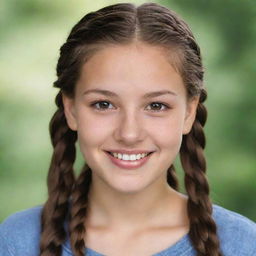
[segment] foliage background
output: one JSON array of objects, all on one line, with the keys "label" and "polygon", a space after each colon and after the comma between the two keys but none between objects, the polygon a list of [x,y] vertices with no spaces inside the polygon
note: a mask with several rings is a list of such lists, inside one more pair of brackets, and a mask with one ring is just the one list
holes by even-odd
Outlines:
[{"label": "foliage background", "polygon": [[[83,0],[64,1],[60,0],[5,0],[0,3],[0,125],[0,222],[11,213],[43,203],[47,196],[46,183],[46,177],[52,152],[50,140],[48,133],[48,123],[55,109],[54,100],[57,90],[52,88],[52,84],[55,79],[55,66],[57,62],[59,48],[64,42],[72,26],[86,13],[117,2],[99,0],[95,1]],[[155,1],[169,7],[181,15],[189,24],[201,48],[206,71],[205,81],[209,96],[207,103],[209,118],[206,126],[207,142],[208,175],[211,187],[211,194],[213,202],[244,215],[256,221],[256,156],[256,128],[255,101],[256,89],[255,85],[256,77],[256,3],[252,0],[207,0],[167,0],[165,1]],[[81,166],[82,159],[79,155],[76,164],[76,170]],[[137,5],[145,1],[131,1]],[[182,171],[179,169],[179,175],[182,180]]]}]

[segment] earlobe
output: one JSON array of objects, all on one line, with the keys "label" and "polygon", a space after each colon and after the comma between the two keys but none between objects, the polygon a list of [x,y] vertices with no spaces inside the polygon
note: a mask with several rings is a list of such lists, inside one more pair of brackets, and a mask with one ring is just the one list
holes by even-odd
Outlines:
[{"label": "earlobe", "polygon": [[62,93],[62,98],[64,107],[64,111],[67,122],[70,129],[74,131],[77,131],[77,122],[75,113],[74,108],[74,100],[71,98],[67,96]]},{"label": "earlobe", "polygon": [[188,101],[187,106],[186,115],[183,128],[183,134],[185,135],[189,133],[190,132],[196,117],[197,108],[199,101],[199,97],[197,96],[190,99]]}]

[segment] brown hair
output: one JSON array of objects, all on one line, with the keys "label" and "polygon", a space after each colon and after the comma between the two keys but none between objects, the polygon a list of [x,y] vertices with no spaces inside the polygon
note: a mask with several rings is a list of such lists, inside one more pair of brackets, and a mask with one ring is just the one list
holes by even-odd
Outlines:
[{"label": "brown hair", "polygon": [[[48,176],[48,199],[44,206],[42,216],[42,229],[40,247],[40,256],[61,255],[62,245],[68,235],[64,227],[64,222],[69,221],[69,234],[73,253],[77,256],[82,256],[86,247],[84,240],[86,230],[84,224],[87,212],[87,197],[91,182],[91,169],[85,164],[78,178],[74,177],[73,165],[76,157],[75,145],[78,135],[68,127],[64,112],[62,93],[70,97],[74,97],[74,89],[79,76],[81,67],[94,53],[99,47],[103,47],[109,44],[128,44],[136,40],[156,46],[164,47],[167,51],[177,53],[176,66],[186,86],[188,97],[192,97],[196,95],[200,97],[195,121],[189,134],[184,135],[180,151],[180,157],[185,174],[185,185],[188,196],[188,212],[190,223],[189,236],[198,256],[221,256],[220,248],[216,230],[216,225],[212,217],[212,205],[209,198],[209,186],[205,175],[206,164],[203,152],[205,145],[205,138],[203,130],[207,115],[206,109],[203,104],[206,99],[207,95],[203,85],[203,69],[200,50],[189,27],[177,14],[165,7],[154,3],[147,3],[137,6],[127,3],[122,3],[105,7],[95,12],[91,12],[83,17],[72,29],[66,41],[60,50],[60,55],[57,66],[57,79],[53,85],[60,89],[55,101],[58,108],[50,122],[50,134],[54,149]],[[167,171],[167,183],[178,191],[178,183],[173,164]]]}]

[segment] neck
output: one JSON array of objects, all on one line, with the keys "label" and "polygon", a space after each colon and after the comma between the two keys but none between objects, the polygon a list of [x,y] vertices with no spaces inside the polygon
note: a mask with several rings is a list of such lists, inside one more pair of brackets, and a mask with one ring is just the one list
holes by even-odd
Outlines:
[{"label": "neck", "polygon": [[167,183],[168,182],[162,180],[158,183],[148,187],[139,192],[133,193],[121,193],[101,184],[99,184],[92,182],[89,194],[88,221],[90,225],[94,226],[125,227],[129,227],[134,228],[135,226],[140,227],[148,225],[153,225],[159,222],[160,218],[164,223],[164,216],[166,216],[169,220],[173,218],[177,221],[181,212],[184,212],[184,206],[181,202],[186,200],[185,196],[172,189]]}]

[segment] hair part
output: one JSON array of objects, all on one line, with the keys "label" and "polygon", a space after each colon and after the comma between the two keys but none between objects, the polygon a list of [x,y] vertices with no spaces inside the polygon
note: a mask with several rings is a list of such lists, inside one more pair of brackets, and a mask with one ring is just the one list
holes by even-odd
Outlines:
[{"label": "hair part", "polygon": [[[185,172],[185,185],[189,199],[187,208],[190,222],[189,236],[198,256],[221,256],[220,247],[217,235],[216,225],[212,217],[212,206],[209,196],[209,186],[205,175],[206,169],[206,163],[203,152],[205,145],[205,138],[203,129],[207,116],[206,108],[203,104],[207,96],[203,83],[204,69],[202,63],[200,50],[188,25],[173,11],[155,3],[147,3],[137,6],[127,3],[121,3],[105,7],[97,11],[88,13],[73,27],[66,41],[60,49],[60,55],[57,65],[57,79],[54,83],[54,87],[61,89],[56,97],[56,104],[58,108],[50,123],[50,133],[54,150],[48,176],[48,199],[44,206],[42,216],[42,227],[40,247],[42,256],[61,256],[62,244],[67,236],[67,232],[64,228],[64,222],[69,219],[69,230],[72,250],[75,256],[82,256],[86,246],[84,242],[84,238],[86,231],[84,224],[87,212],[88,195],[91,182],[91,169],[85,164],[78,179],[74,179],[73,166],[75,159],[75,145],[77,138],[76,132],[69,129],[65,118],[61,93],[74,98],[76,84],[79,79],[82,65],[88,61],[97,51],[110,45],[127,45],[137,41],[153,46],[160,47],[165,51],[169,61],[182,77],[189,98],[196,96],[200,97],[195,121],[189,134],[184,135],[180,151],[182,165]],[[178,182],[175,172],[175,168],[172,164],[167,171],[167,182],[173,188],[178,190]]]}]

